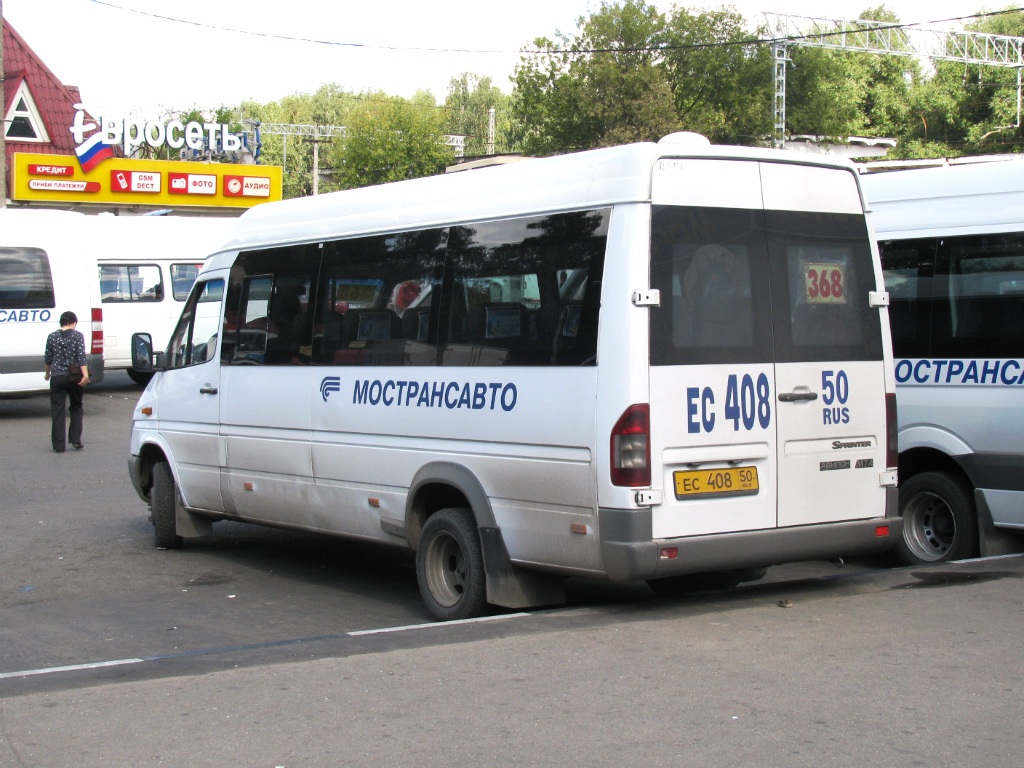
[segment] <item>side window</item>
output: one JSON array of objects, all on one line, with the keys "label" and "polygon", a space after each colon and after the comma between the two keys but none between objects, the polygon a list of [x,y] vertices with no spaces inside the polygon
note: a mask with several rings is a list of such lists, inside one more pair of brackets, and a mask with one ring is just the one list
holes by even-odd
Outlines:
[{"label": "side window", "polygon": [[[933,312],[933,277],[935,272],[937,240],[933,238],[899,241],[880,241],[879,246],[886,288],[890,295],[889,317],[895,357],[903,358],[927,357],[931,355],[931,327]],[[948,328],[948,311],[946,317],[943,323]]]},{"label": "side window", "polygon": [[936,306],[935,319],[939,319],[938,305],[948,308],[948,322],[943,326],[933,321],[933,343],[935,355],[972,357],[1013,358],[1024,356],[1024,233],[943,238],[939,246],[940,264],[949,266],[936,279]]},{"label": "side window", "polygon": [[196,284],[184,307],[182,315],[168,345],[167,356],[168,368],[180,368],[202,363],[214,359],[217,345],[217,337],[220,326],[220,312],[224,289],[224,280],[214,279]]},{"label": "side window", "polygon": [[880,360],[882,356],[880,312],[869,306],[868,292],[875,288],[875,274],[865,218],[859,215],[786,211],[766,211],[769,256],[772,270],[772,300],[776,362],[808,362],[840,360]]},{"label": "side window", "polygon": [[727,209],[655,205],[652,211],[651,236],[651,283],[661,294],[661,305],[651,309],[650,357],[652,365],[666,365],[765,362],[772,360],[771,313],[763,210]]},{"label": "side window", "polygon": [[539,365],[591,365],[596,363],[598,318],[609,210],[592,210],[542,216],[483,222],[452,227],[448,239],[448,280],[441,332],[442,364],[458,366]]},{"label": "side window", "polygon": [[48,257],[45,251],[39,248],[19,247],[0,247],[0,309],[38,309],[55,307],[55,297]]},{"label": "side window", "polygon": [[171,264],[169,270],[172,289],[172,296],[175,301],[184,301],[188,296],[192,286],[197,278],[200,268],[201,270],[202,264]]},{"label": "side window", "polygon": [[99,268],[100,274],[101,298],[102,303],[142,302],[160,302],[164,295],[163,284],[160,267],[155,264],[101,264]]},{"label": "side window", "polygon": [[371,365],[432,366],[437,364],[438,299],[444,275],[444,230],[434,229],[347,239],[325,243],[323,266],[317,292],[314,333],[311,350],[313,364],[325,365]]},{"label": "side window", "polygon": [[299,245],[240,253],[231,271],[223,332],[225,340],[220,357],[225,364],[308,365],[311,359],[314,330],[313,318],[310,310],[315,304],[313,293],[320,265],[320,248],[316,245]]}]

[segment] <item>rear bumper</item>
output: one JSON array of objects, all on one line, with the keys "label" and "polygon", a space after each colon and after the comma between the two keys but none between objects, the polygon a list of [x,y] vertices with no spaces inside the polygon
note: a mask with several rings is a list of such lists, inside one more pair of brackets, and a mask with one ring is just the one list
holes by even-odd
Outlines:
[{"label": "rear bumper", "polygon": [[[774,565],[789,562],[870,555],[886,551],[898,541],[902,532],[902,519],[897,516],[894,503],[886,506],[892,512],[883,518],[670,539],[652,539],[650,510],[601,509],[599,513],[603,561],[608,578],[616,582],[625,583],[702,572]],[[659,552],[666,547],[677,548],[677,556],[672,559],[662,559]],[[880,526],[888,526],[888,535],[879,536]]]}]

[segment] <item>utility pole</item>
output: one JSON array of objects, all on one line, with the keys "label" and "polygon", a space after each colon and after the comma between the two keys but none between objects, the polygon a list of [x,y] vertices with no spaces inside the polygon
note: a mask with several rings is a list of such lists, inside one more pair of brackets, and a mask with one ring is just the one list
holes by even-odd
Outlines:
[{"label": "utility pole", "polygon": [[313,145],[312,176],[312,196],[318,195],[319,167],[319,146],[321,143],[330,142],[332,138],[326,137],[312,136],[305,139]]},{"label": "utility pole", "polygon": [[3,7],[2,0],[0,0],[0,208],[5,207],[7,198],[7,168],[6,135],[7,125],[5,120],[7,108],[4,94],[5,80],[4,74],[3,37]]},{"label": "utility pole", "polygon": [[496,111],[494,107],[493,107],[488,110],[488,134],[486,154],[492,156],[495,152],[495,123]]}]

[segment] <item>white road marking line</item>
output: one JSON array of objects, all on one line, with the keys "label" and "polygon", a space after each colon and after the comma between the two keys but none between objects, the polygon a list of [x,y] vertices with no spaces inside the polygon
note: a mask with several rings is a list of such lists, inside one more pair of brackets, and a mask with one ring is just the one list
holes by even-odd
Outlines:
[{"label": "white road marking line", "polygon": [[[19,671],[15,672],[0,672],[0,679],[16,678],[57,673],[90,670],[123,665],[136,664],[153,661],[210,653],[210,650],[204,650],[144,658],[133,658]],[[353,637],[407,631],[420,629],[478,623],[530,616],[530,613],[520,612],[516,613],[459,620],[417,624],[349,632],[332,637]],[[265,647],[261,644],[256,646],[240,646],[236,648],[220,648],[217,652]],[[270,643],[267,647],[282,644],[293,644],[304,640],[293,640],[280,643]]]},{"label": "white road marking line", "polygon": [[428,628],[452,626],[462,624],[469,624],[523,617],[532,615],[530,613],[521,612],[516,613],[449,621],[418,624],[349,632],[345,634],[350,637],[406,631]]},{"label": "white road marking line", "polygon": [[123,665],[143,663],[146,660],[139,658],[134,658],[130,659],[125,659],[55,667],[37,669],[12,672],[0,673],[0,679],[9,678],[49,674],[72,671],[87,670],[108,667]]}]

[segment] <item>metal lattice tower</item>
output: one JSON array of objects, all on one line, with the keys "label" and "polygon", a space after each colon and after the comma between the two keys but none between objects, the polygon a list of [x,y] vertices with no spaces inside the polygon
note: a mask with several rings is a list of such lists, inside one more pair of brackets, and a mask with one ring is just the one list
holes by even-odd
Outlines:
[{"label": "metal lattice tower", "polygon": [[[287,153],[287,137],[292,136],[309,141],[313,146],[312,183],[312,194],[317,196],[319,183],[319,144],[347,134],[345,126],[310,124],[293,124],[269,123],[243,118],[241,121],[260,135],[279,135],[283,137],[282,156],[282,168],[286,171]],[[465,135],[445,135],[445,143],[453,147],[456,157],[462,157],[464,153]]]},{"label": "metal lattice tower", "polygon": [[785,129],[785,86],[787,54],[790,47],[813,47],[887,55],[897,55],[1017,69],[1017,126],[1020,125],[1022,89],[1021,71],[1024,66],[1024,38],[914,25],[908,26],[869,20],[840,20],[764,13],[773,36],[772,47],[775,69],[775,126],[774,144],[778,149],[784,147]]},{"label": "metal lattice tower", "polygon": [[[346,126],[303,124],[290,124],[257,122],[249,120],[244,122],[253,125],[258,125],[261,135],[271,135],[292,136],[309,139],[314,141],[333,138],[339,136],[344,137],[346,133]],[[445,143],[453,147],[457,157],[462,157],[465,141],[465,136],[457,135],[445,135]]]}]

